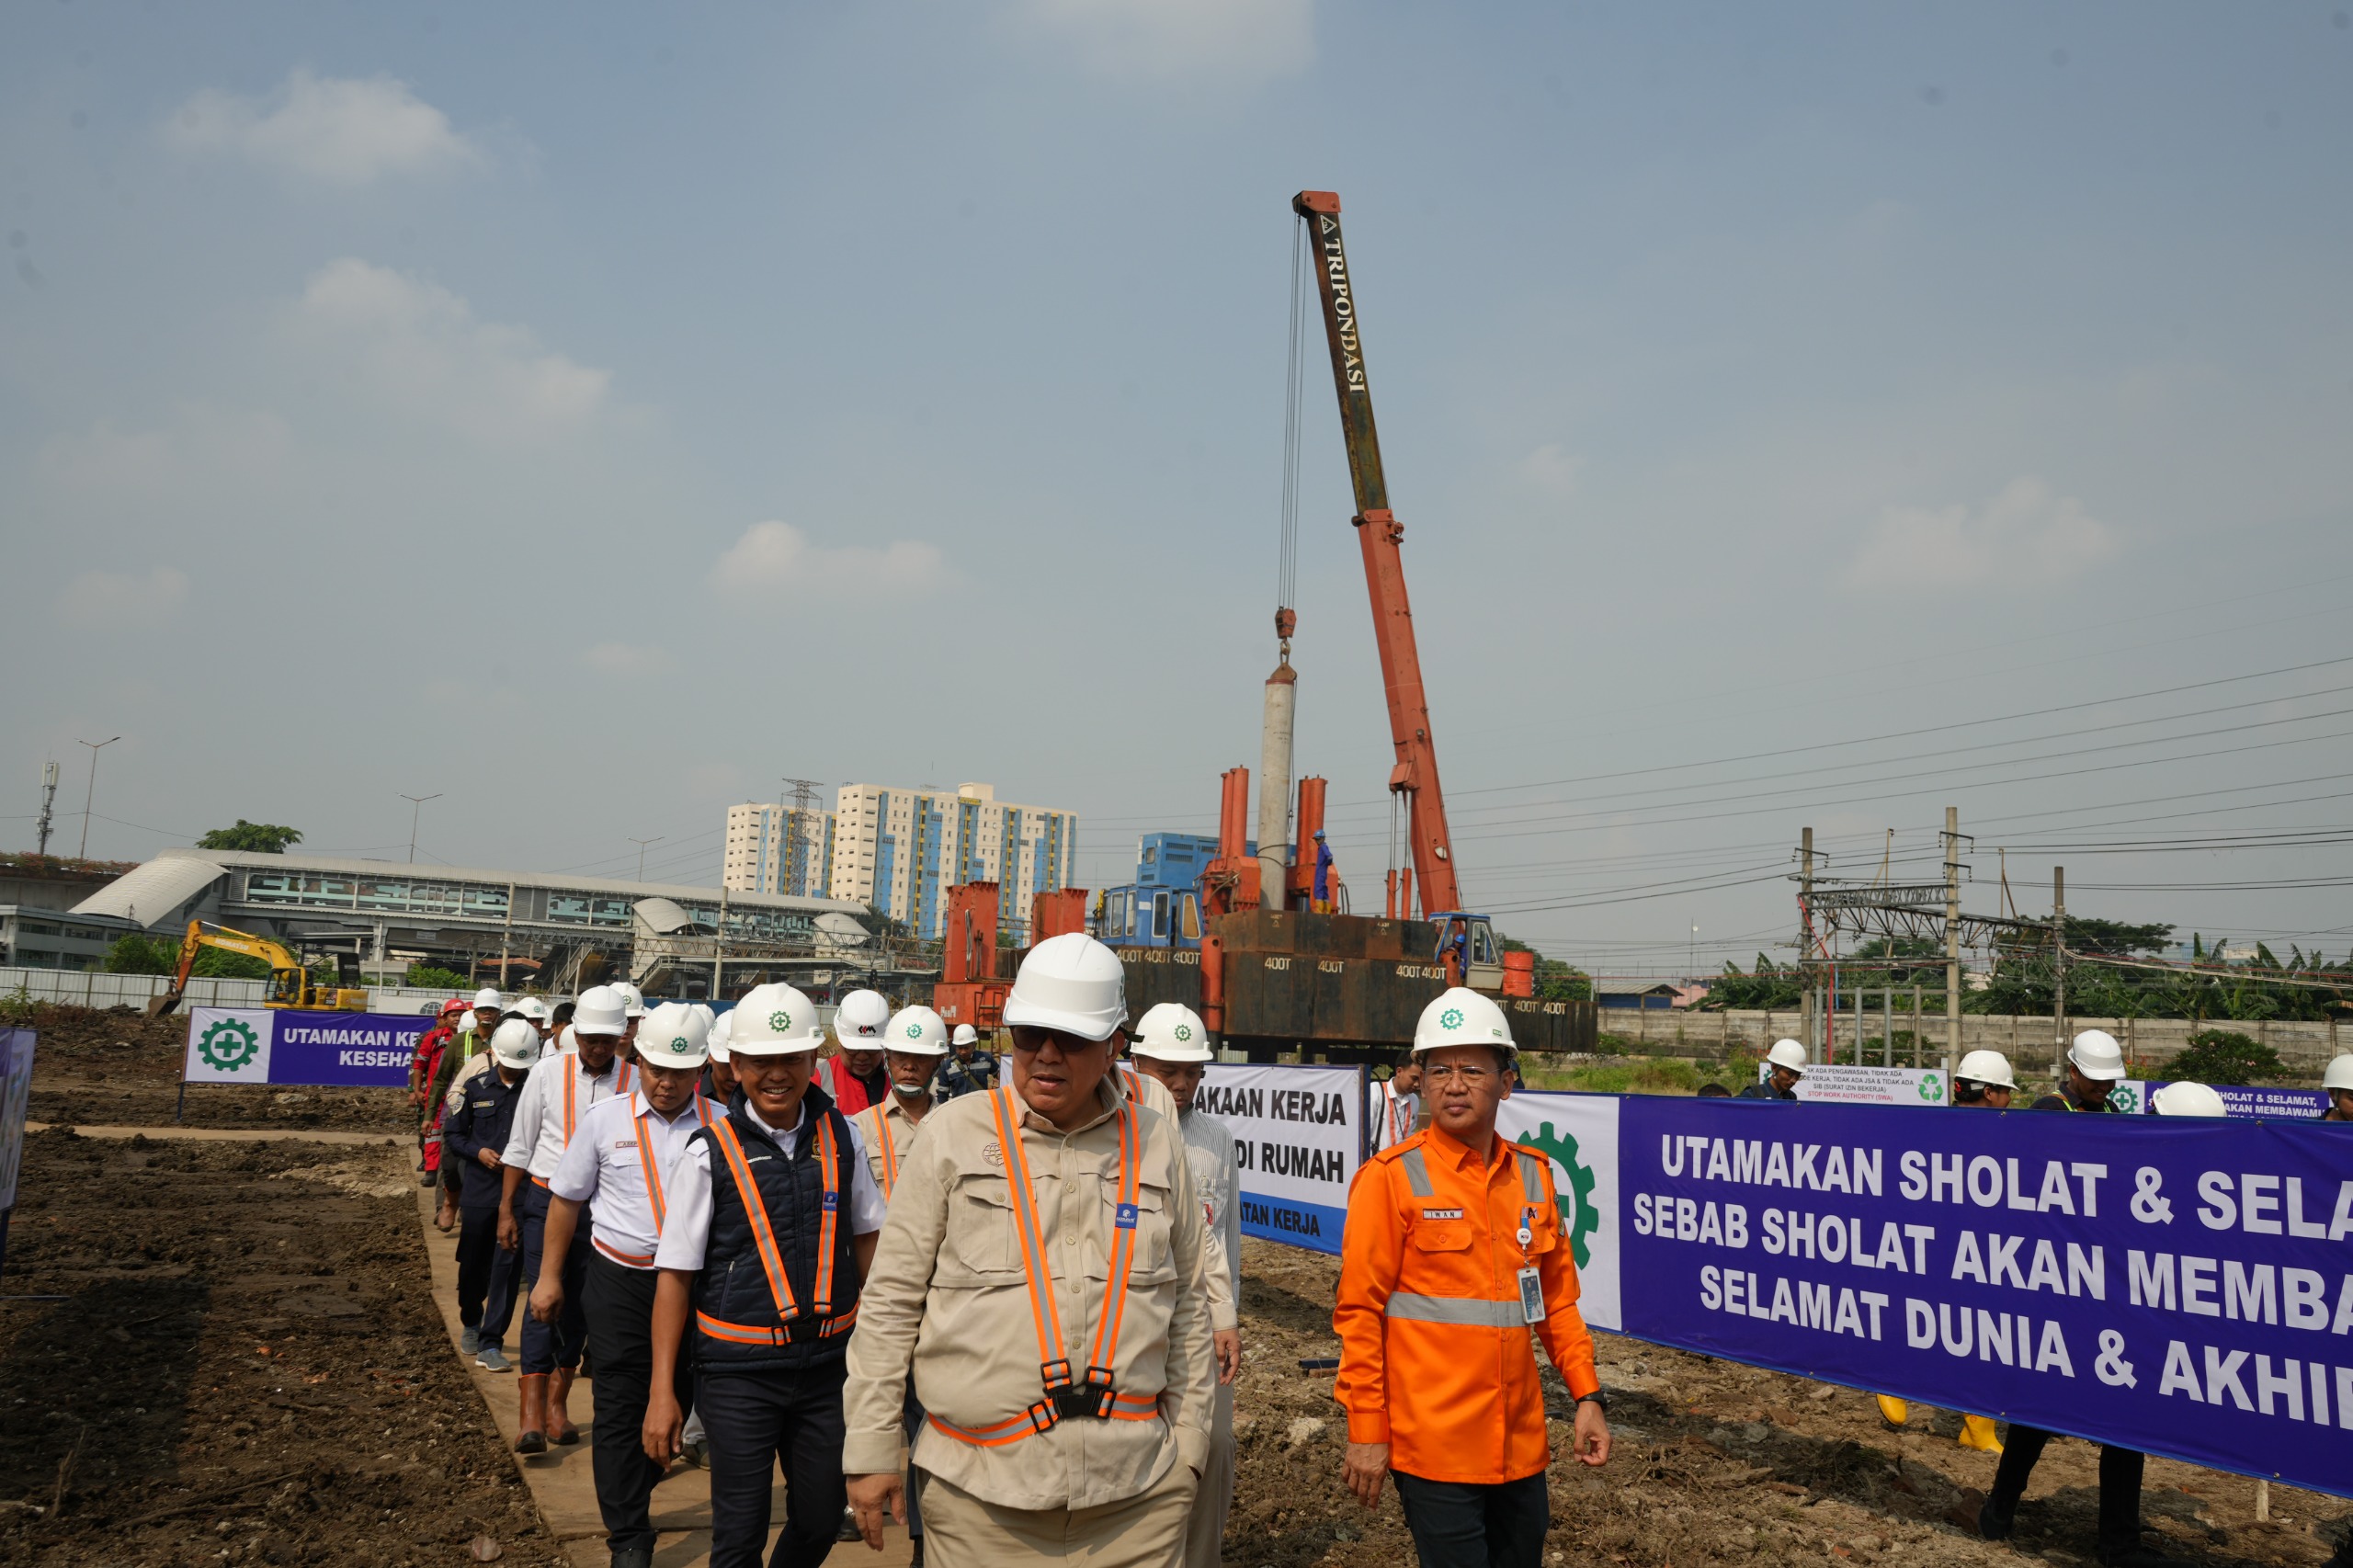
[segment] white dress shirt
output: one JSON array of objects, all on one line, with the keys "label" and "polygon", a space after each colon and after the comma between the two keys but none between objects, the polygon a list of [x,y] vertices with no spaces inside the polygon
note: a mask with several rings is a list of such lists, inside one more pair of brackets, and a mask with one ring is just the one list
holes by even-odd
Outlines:
[{"label": "white dress shirt", "polygon": [[[713,1210],[710,1141],[704,1140],[687,1145],[664,1177],[667,1190],[667,1213],[654,1263],[659,1269],[699,1272],[704,1264]],[[847,1130],[851,1185],[848,1210],[854,1236],[881,1231],[886,1217],[886,1203],[870,1170],[862,1141],[855,1126],[844,1121]],[[789,1151],[809,1120],[810,1108],[805,1098],[792,1131],[780,1134],[754,1109],[746,1096],[745,1112],[754,1125]]]},{"label": "white dress shirt", "polygon": [[1372,1124],[1372,1152],[1376,1153],[1413,1135],[1421,1112],[1420,1096],[1414,1094],[1399,1094],[1392,1082],[1375,1083],[1371,1104]]},{"label": "white dress shirt", "polygon": [[[641,1092],[600,1101],[582,1120],[549,1184],[554,1197],[590,1204],[594,1246],[614,1262],[632,1269],[652,1270],[661,1232],[667,1171],[695,1130],[725,1114],[725,1108],[695,1095],[675,1118],[665,1119]],[[655,1187],[647,1187],[648,1160]]]},{"label": "white dress shirt", "polygon": [[[605,1100],[626,1096],[634,1085],[634,1071],[616,1058],[601,1075],[590,1076],[575,1052],[544,1058],[531,1069],[520,1095],[507,1144],[501,1158],[508,1168],[521,1168],[543,1186],[554,1176],[570,1138],[589,1110]],[[572,1125],[566,1126],[565,1081],[568,1074],[572,1085]]]}]

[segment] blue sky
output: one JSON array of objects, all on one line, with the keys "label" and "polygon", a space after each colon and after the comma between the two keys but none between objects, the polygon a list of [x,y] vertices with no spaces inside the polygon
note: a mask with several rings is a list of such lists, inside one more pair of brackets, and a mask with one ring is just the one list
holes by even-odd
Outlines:
[{"label": "blue sky", "polygon": [[[108,735],[91,851],[132,858],[239,815],[302,825],[317,848],[405,854],[409,793],[428,794],[423,845],[446,862],[630,871],[643,835],[665,876],[712,879],[724,805],[775,795],[777,777],[995,785],[1087,817],[1086,881],[1123,879],[1139,831],[1210,824],[1222,767],[1256,757],[1258,685],[1270,665],[1292,190],[1340,190],[1468,894],[1539,944],[1603,967],[1677,967],[1692,941],[1745,957],[1791,924],[1782,861],[1808,823],[1848,870],[1925,851],[1949,801],[2027,907],[2068,855],[2080,909],[2353,945],[2340,846],[2187,849],[2190,838],[2342,824],[2353,765],[2343,600],[2353,579],[2351,29],[2340,6],[1476,7],[1091,0],[857,6],[183,7],[36,3],[0,18],[0,492],[15,608],[0,630],[0,816],[28,846],[40,762],[58,757],[77,811],[87,740]],[[1373,896],[1385,854],[1386,733],[1328,382],[1312,361],[1303,436],[1300,767],[1330,775],[1344,869]]]}]

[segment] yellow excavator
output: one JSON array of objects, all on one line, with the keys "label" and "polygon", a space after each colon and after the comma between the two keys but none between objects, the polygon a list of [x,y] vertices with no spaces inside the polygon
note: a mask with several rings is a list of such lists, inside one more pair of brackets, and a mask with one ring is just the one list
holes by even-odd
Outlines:
[{"label": "yellow excavator", "polygon": [[365,989],[320,985],[292,952],[276,941],[199,920],[190,920],[181,945],[172,989],[147,1004],[150,1016],[162,1016],[174,1010],[181,1002],[199,955],[207,947],[262,959],[270,968],[270,990],[265,1005],[268,1007],[314,1011],[365,1012],[369,1001]]}]

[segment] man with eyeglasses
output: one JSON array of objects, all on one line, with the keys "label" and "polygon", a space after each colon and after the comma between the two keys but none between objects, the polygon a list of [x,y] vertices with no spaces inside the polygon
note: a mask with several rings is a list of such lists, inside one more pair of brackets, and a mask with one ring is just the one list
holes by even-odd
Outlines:
[{"label": "man with eyeglasses", "polygon": [[1127,1089],[1111,1048],[1126,1017],[1122,967],[1113,951],[1074,932],[1040,941],[1026,958],[1003,1009],[1014,1040],[1008,1083],[932,1109],[902,1165],[849,1349],[843,1463],[853,1513],[868,1544],[880,1550],[885,1517],[905,1520],[902,1414],[909,1377],[926,1418],[913,1447],[926,1539],[937,1562],[978,1564],[1083,1559],[1092,1568],[1168,1568],[1179,1560],[1199,1478],[1209,1464],[1216,1373],[1203,1267],[1208,1248],[1201,1204],[1178,1125]]},{"label": "man with eyeglasses", "polygon": [[1560,1220],[1549,1157],[1495,1134],[1496,1116],[1516,1055],[1504,1013],[1491,998],[1454,986],[1424,1009],[1414,1038],[1430,1126],[1369,1160],[1351,1187],[1334,1327],[1343,1343],[1335,1395],[1349,1413],[1344,1482],[1368,1507],[1377,1506],[1384,1478],[1392,1474],[1424,1568],[1538,1568],[1550,1520],[1546,1477],[1551,1457],[1535,1343],[1540,1337],[1576,1402],[1571,1453],[1588,1467],[1606,1463],[1611,1446],[1591,1338],[1577,1310],[1577,1272]]}]

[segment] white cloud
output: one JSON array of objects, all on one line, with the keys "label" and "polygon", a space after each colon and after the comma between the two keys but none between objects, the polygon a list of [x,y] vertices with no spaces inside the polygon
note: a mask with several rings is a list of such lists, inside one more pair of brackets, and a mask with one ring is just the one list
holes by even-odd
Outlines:
[{"label": "white cloud", "polygon": [[476,320],[466,300],[441,287],[347,256],[329,264],[313,276],[288,316],[288,329],[299,346],[329,360],[374,395],[418,417],[451,426],[471,438],[494,446],[537,440],[578,429],[607,408],[611,374],[543,349],[527,329]]},{"label": "white cloud", "polygon": [[604,642],[585,650],[580,656],[581,662],[591,669],[615,676],[633,677],[661,674],[675,668],[677,662],[667,650],[655,646],[632,644],[617,642]]},{"label": "white cloud", "polygon": [[339,186],[357,187],[393,175],[426,175],[479,165],[485,159],[475,144],[453,130],[442,111],[416,97],[405,84],[382,75],[366,79],[322,78],[298,66],[276,92],[257,98],[210,89],[197,93],[167,121],[166,135],[174,145],[191,153],[236,156]]},{"label": "white cloud", "polygon": [[1998,584],[2016,588],[2041,588],[2061,585],[2115,554],[2120,545],[2117,530],[2089,515],[2078,499],[2057,494],[2040,480],[2028,475],[2013,480],[1983,507],[1890,508],[1872,528],[1846,574],[1853,586],[1938,590]]},{"label": "white cloud", "polygon": [[912,597],[931,594],[945,585],[949,573],[945,557],[937,547],[918,540],[893,540],[878,549],[861,546],[831,547],[813,543],[800,528],[773,519],[751,526],[718,561],[710,575],[714,591],[738,601],[837,591],[863,596],[882,593]]},{"label": "white cloud", "polygon": [[294,461],[295,443],[287,421],[269,412],[189,402],[176,406],[164,424],[153,429],[125,431],[104,420],[79,435],[55,437],[43,444],[38,463],[42,476],[55,492],[81,502],[107,504],[149,513],[163,507],[183,510],[195,499],[232,494],[247,502],[283,484]]},{"label": "white cloud", "polygon": [[1180,78],[1210,74],[1263,79],[1290,75],[1306,68],[1314,57],[1313,0],[1017,0],[1015,15],[1033,28],[1063,39],[1089,70],[1116,78]]},{"label": "white cloud", "polygon": [[145,629],[141,625],[168,619],[188,596],[188,578],[176,568],[159,565],[140,575],[91,571],[73,578],[60,594],[56,607],[59,619],[70,626],[119,632]]},{"label": "white cloud", "polygon": [[1532,489],[1557,499],[1568,499],[1574,493],[1586,460],[1581,456],[1568,452],[1557,443],[1544,443],[1523,457],[1518,466],[1521,477]]}]

